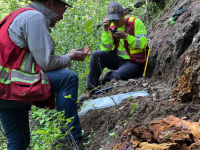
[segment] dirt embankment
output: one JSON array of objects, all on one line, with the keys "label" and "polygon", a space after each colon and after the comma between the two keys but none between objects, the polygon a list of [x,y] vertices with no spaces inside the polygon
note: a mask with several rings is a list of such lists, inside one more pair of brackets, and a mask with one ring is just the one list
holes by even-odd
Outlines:
[{"label": "dirt embankment", "polygon": [[[184,102],[187,101],[194,101],[199,104],[200,93],[199,86],[199,72],[200,68],[199,61],[200,61],[199,52],[200,42],[199,44],[200,34],[199,30],[200,26],[200,0],[188,0],[182,1],[180,0],[175,2],[173,6],[168,5],[159,16],[159,19],[155,20],[152,26],[152,30],[149,31],[149,37],[150,41],[149,43],[152,50],[150,57],[149,69],[152,73],[152,77],[153,77],[173,87],[174,87],[173,92],[174,96],[179,100]],[[173,26],[170,27],[169,20],[175,10],[179,8],[183,4],[183,6],[188,8],[181,16],[179,16],[176,22]]]},{"label": "dirt embankment", "polygon": [[[131,125],[141,125],[148,126],[150,122],[155,122],[165,118],[171,115],[188,120],[195,122],[198,122],[200,118],[199,113],[200,106],[197,104],[191,104],[181,103],[177,102],[175,98],[173,98],[172,91],[171,87],[158,81],[151,79],[140,78],[135,81],[120,81],[107,83],[104,87],[117,86],[107,93],[103,93],[98,95],[93,95],[92,99],[100,97],[130,92],[141,91],[146,90],[150,95],[146,97],[140,97],[124,99],[119,105],[101,109],[96,110],[89,110],[85,115],[80,117],[82,126],[85,133],[87,135],[91,134],[91,143],[88,147],[89,150],[99,150],[100,148],[104,148],[104,150],[112,150],[114,146],[122,142],[121,137],[123,134],[124,130],[129,129]],[[136,106],[133,113],[131,113],[134,103]],[[122,150],[128,150],[128,146]]]}]

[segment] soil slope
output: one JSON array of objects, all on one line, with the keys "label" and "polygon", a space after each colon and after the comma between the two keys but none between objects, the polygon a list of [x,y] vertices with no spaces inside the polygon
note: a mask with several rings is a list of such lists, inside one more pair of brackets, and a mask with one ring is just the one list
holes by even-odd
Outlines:
[{"label": "soil slope", "polygon": [[[125,129],[126,129],[131,125],[140,123],[145,124],[163,119],[169,116],[169,115],[173,115],[180,118],[184,117],[186,120],[197,121],[200,119],[198,112],[200,106],[197,104],[178,103],[173,97],[171,87],[159,81],[156,81],[152,79],[139,78],[134,81],[119,81],[111,83],[106,83],[105,87],[116,85],[118,86],[114,88],[107,93],[103,93],[98,95],[93,95],[92,99],[99,97],[107,96],[122,93],[141,91],[146,90],[150,95],[146,97],[141,97],[124,99],[119,105],[101,109],[89,110],[85,115],[80,117],[82,126],[85,133],[85,135],[91,135],[91,144],[87,148],[90,150],[99,150],[100,148],[104,148],[104,150],[112,150],[116,144],[121,142],[120,137]],[[136,106],[133,113],[131,115],[131,111],[134,104],[136,104]],[[112,137],[113,134],[117,136]]]}]

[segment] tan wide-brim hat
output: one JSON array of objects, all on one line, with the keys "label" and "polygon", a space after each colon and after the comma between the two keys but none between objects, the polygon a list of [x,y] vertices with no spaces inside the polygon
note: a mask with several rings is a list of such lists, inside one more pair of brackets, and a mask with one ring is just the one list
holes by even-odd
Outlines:
[{"label": "tan wide-brim hat", "polygon": [[64,3],[69,7],[73,7],[72,6],[65,2],[67,1],[64,0],[58,0]]}]

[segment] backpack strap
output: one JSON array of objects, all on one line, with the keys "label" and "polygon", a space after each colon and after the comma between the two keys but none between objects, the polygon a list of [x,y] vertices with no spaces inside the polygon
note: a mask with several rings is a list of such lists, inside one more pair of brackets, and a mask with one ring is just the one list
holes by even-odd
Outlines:
[{"label": "backpack strap", "polygon": [[1,21],[0,22],[0,29],[2,26],[11,15],[11,19],[14,19],[18,14],[27,10],[36,10],[32,8],[23,7],[25,8],[21,8],[14,11],[8,15]]},{"label": "backpack strap", "polygon": [[[114,40],[114,44],[115,46],[113,50],[111,51],[116,52],[117,49],[119,45],[119,40],[115,37],[112,35],[112,36]],[[115,29],[115,26],[113,25],[109,28],[114,29]]]},{"label": "backpack strap", "polygon": [[14,12],[11,13],[5,17],[1,22],[0,20],[0,29],[5,22],[6,22],[7,18],[11,16],[13,13]]},{"label": "backpack strap", "polygon": [[[135,22],[136,18],[134,18],[132,22],[129,22],[129,18],[127,18],[126,24],[125,31],[127,34],[135,36],[134,30],[135,28]],[[125,39],[124,41],[124,45],[126,49],[128,54],[130,55],[130,52],[128,48],[128,43]],[[149,48],[147,44],[146,50],[145,48],[143,51],[145,55],[145,59],[147,56]]]},{"label": "backpack strap", "polygon": [[127,34],[135,36],[134,30],[135,28],[135,22],[136,18],[132,19],[134,20],[130,22],[129,20],[130,18],[129,16],[126,21],[125,31]]},{"label": "backpack strap", "polygon": [[[125,31],[127,34],[135,36],[134,29],[135,31],[135,22],[136,18],[133,19],[133,21],[129,22],[129,18],[130,20],[129,16],[126,21]],[[124,41],[124,45],[126,49],[128,55],[130,56],[130,52],[128,47],[128,43],[125,39]]]},{"label": "backpack strap", "polygon": [[[135,27],[134,23],[135,25],[135,22],[136,18],[133,19],[133,21],[129,22],[130,17],[126,17],[128,18],[126,20],[125,31],[127,34],[135,36],[134,31]],[[114,37],[114,42],[115,46],[114,51],[116,51],[119,45],[119,39],[118,39]],[[130,55],[130,53],[128,47],[128,43],[125,39],[124,41],[124,45],[128,54]],[[114,24],[113,26],[109,27],[111,28],[115,28]]]}]

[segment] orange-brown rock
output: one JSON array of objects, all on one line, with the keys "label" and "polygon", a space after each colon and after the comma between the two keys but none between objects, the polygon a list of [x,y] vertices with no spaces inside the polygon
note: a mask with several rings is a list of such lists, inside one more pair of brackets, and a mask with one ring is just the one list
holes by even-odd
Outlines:
[{"label": "orange-brown rock", "polygon": [[188,150],[200,150],[200,140],[198,141],[190,146],[189,146]]},{"label": "orange-brown rock", "polygon": [[192,133],[194,137],[194,141],[197,142],[199,139],[200,141],[200,123],[198,122],[191,122],[183,120],[183,121],[187,127],[191,130],[191,134]]},{"label": "orange-brown rock", "polygon": [[191,132],[189,128],[184,122],[184,121],[172,115],[160,121],[154,122],[150,124],[150,129],[153,133],[156,140],[157,138],[158,143],[170,142],[183,141],[187,140],[188,141],[191,143],[193,142],[193,137]]},{"label": "orange-brown rock", "polygon": [[[197,150],[194,148],[199,148],[200,146],[200,123],[198,122],[192,122],[184,120],[183,120],[172,115],[160,121],[159,121],[151,123],[148,125],[132,125],[122,133],[121,137],[122,143],[117,145],[112,149],[115,150],[129,150],[133,149],[138,150],[147,150],[145,149],[154,150],[152,149],[161,150],[186,150],[186,146],[189,150]],[[186,145],[192,145],[189,147]]]},{"label": "orange-brown rock", "polygon": [[131,147],[129,142],[125,141],[124,142],[116,145],[113,149],[114,150],[126,150]]},{"label": "orange-brown rock", "polygon": [[154,136],[153,135],[150,130],[146,127],[139,125],[131,125],[133,126],[129,126],[129,128],[122,133],[121,138],[122,141],[130,141],[131,139],[135,139],[136,137],[141,140],[144,141],[151,142],[155,142]]},{"label": "orange-brown rock", "polygon": [[135,149],[138,150],[181,150],[181,146],[177,143],[168,143],[158,144],[152,143],[152,144],[147,142],[144,142],[140,143],[139,147]]},{"label": "orange-brown rock", "polygon": [[185,71],[183,75],[179,79],[177,82],[173,91],[173,95],[177,98],[182,100],[183,101],[188,101],[188,99],[191,94],[192,90],[192,86],[193,86],[191,82],[189,82],[190,80],[191,71],[190,70],[191,67],[188,67]]}]

